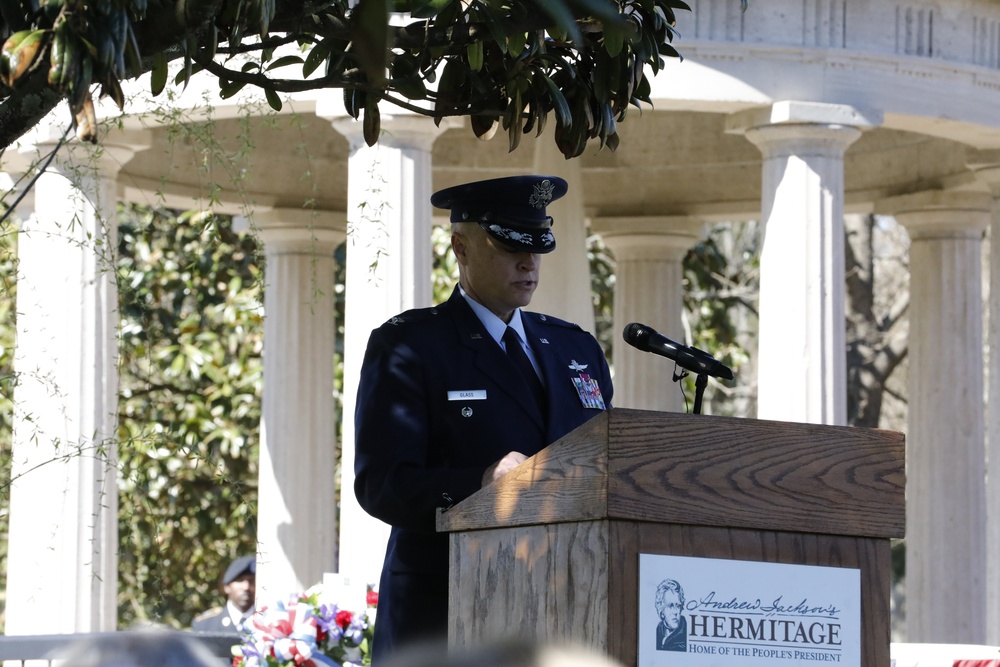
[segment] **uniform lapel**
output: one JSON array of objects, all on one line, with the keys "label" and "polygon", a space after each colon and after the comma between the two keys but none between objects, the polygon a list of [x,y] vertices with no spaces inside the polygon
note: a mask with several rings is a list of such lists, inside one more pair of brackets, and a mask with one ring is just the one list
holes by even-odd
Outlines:
[{"label": "uniform lapel", "polygon": [[494,381],[524,412],[528,414],[541,431],[545,431],[545,424],[541,409],[532,399],[531,394],[517,371],[498,344],[490,337],[476,315],[468,305],[456,287],[448,303],[449,309],[453,316],[461,345],[473,354],[475,367],[481,372]]}]

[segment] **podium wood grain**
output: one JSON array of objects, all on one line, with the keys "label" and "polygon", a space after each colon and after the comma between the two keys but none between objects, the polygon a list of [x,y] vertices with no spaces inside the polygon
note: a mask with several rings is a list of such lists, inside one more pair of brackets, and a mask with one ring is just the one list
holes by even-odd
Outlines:
[{"label": "podium wood grain", "polygon": [[903,435],[886,431],[615,409],[598,416],[519,466],[508,475],[438,516],[438,530],[450,532],[449,641],[459,645],[513,636],[543,642],[571,642],[595,648],[631,666],[637,663],[639,553],[856,568],[861,571],[862,667],[889,667],[889,538],[903,536],[905,522]]}]

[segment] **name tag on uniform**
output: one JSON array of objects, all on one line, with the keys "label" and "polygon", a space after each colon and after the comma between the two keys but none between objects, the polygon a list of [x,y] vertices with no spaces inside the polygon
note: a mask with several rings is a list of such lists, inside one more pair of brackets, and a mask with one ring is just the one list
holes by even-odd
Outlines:
[{"label": "name tag on uniform", "polygon": [[468,390],[448,391],[447,393],[448,401],[486,400],[487,396],[486,390],[479,389],[481,390]]}]

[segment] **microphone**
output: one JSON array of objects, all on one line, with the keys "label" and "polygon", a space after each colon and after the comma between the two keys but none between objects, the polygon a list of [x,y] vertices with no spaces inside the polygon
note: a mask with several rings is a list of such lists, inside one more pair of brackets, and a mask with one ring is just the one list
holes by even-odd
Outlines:
[{"label": "microphone", "polygon": [[630,323],[625,328],[623,333],[624,341],[642,351],[651,352],[675,361],[680,367],[697,374],[704,374],[728,380],[735,379],[732,370],[704,351],[678,343],[658,333],[650,327],[637,323]]}]

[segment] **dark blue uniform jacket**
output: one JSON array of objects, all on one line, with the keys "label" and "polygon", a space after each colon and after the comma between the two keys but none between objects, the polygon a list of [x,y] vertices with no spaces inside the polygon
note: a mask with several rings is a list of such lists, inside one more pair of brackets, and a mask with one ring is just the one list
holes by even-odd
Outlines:
[{"label": "dark blue uniform jacket", "polygon": [[449,301],[436,307],[409,311],[393,318],[372,333],[363,364],[357,398],[356,429],[355,493],[364,510],[392,526],[380,583],[374,652],[376,661],[409,639],[443,638],[447,635],[448,537],[434,532],[436,509],[454,504],[479,490],[484,470],[512,450],[531,456],[600,412],[584,405],[572,380],[584,374],[598,381],[606,407],[611,408],[612,386],[608,367],[598,341],[578,326],[549,316],[521,311],[526,336],[544,377],[548,399],[546,412],[534,403],[521,377],[456,288]]}]

